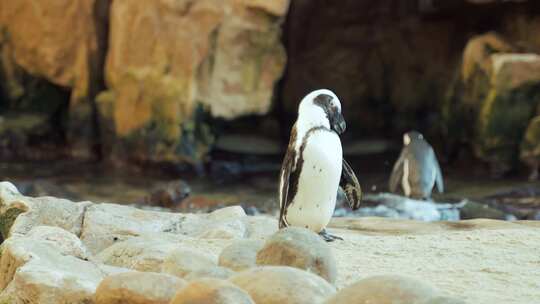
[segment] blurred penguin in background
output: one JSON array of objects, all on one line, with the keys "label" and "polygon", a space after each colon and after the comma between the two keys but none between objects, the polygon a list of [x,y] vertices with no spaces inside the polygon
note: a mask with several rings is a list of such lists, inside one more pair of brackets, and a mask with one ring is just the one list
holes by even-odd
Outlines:
[{"label": "blurred penguin in background", "polygon": [[433,149],[429,143],[424,138],[422,134],[416,131],[411,131],[404,134],[403,139],[404,146],[398,159],[394,166],[390,179],[389,186],[391,192],[396,193],[402,192],[405,196],[416,199],[430,199],[433,187],[436,185],[437,189],[440,193],[444,192],[444,187],[442,173],[437,159]]}]

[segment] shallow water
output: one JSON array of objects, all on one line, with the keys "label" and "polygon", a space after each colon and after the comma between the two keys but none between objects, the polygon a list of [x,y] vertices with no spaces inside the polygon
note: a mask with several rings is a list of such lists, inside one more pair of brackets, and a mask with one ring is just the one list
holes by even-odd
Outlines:
[{"label": "shallow water", "polygon": [[[217,158],[207,166],[205,176],[199,176],[186,172],[178,172],[174,174],[161,172],[155,170],[149,171],[133,168],[116,168],[103,164],[84,162],[65,161],[47,162],[5,162],[0,165],[0,179],[14,182],[23,193],[28,192],[32,195],[49,195],[68,198],[74,200],[89,200],[95,202],[103,202],[144,205],[145,199],[152,190],[174,180],[185,180],[191,189],[190,196],[174,209],[181,211],[205,211],[226,205],[240,204],[246,207],[254,206],[260,212],[274,212],[277,208],[277,193],[278,173],[281,158],[269,156],[230,156]],[[445,169],[445,184],[447,192],[443,194],[434,194],[434,200],[438,202],[458,202],[465,198],[474,201],[486,202],[490,196],[502,193],[508,193],[516,189],[537,189],[531,192],[533,197],[540,193],[540,183],[527,181],[525,177],[518,177],[502,179],[490,179],[482,168],[467,166],[464,168],[451,167]],[[391,170],[393,155],[378,154],[349,159],[359,178],[365,193],[387,192],[387,180]],[[508,198],[503,202],[508,203]]]}]

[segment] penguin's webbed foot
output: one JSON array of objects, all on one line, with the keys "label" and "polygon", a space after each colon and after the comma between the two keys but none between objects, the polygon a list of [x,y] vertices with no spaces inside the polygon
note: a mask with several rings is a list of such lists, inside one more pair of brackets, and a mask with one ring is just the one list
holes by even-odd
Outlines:
[{"label": "penguin's webbed foot", "polygon": [[336,240],[342,240],[344,239],[338,236],[332,235],[327,232],[326,229],[324,229],[318,234],[327,242],[332,242]]}]

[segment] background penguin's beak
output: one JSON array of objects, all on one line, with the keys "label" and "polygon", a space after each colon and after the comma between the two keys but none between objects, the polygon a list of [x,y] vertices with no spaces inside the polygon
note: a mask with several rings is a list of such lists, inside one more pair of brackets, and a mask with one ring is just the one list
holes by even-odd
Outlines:
[{"label": "background penguin's beak", "polygon": [[345,131],[346,127],[346,123],[341,113],[335,113],[337,114],[333,117],[331,125],[332,129],[338,134],[342,134]]}]

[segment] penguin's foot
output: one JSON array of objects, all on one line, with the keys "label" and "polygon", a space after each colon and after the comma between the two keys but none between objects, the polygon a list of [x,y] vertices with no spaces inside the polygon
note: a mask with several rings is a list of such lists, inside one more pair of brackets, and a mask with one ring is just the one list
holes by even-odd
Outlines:
[{"label": "penguin's foot", "polygon": [[323,229],[319,234],[324,240],[328,242],[332,242],[336,240],[342,240],[344,239],[338,236],[332,235],[327,232],[326,229]]}]

